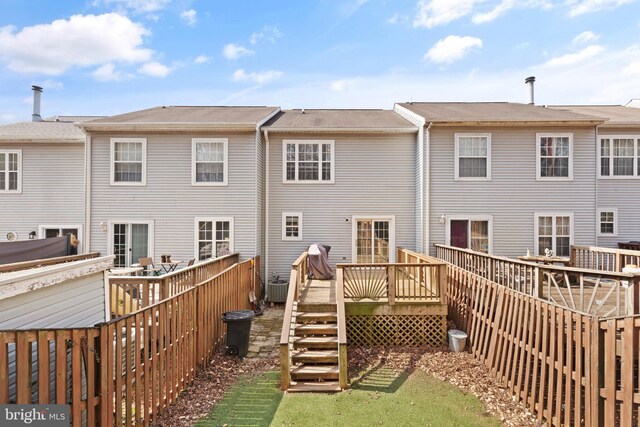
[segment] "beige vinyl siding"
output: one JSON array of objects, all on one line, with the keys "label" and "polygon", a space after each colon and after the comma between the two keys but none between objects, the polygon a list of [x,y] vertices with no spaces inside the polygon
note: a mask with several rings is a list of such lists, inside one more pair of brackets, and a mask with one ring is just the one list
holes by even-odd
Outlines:
[{"label": "beige vinyl siding", "polygon": [[26,240],[31,231],[38,231],[38,225],[84,225],[84,144],[37,143],[25,144],[0,144],[0,150],[22,149],[22,193],[0,193],[0,241],[6,241],[6,234],[10,231],[16,231],[20,240]]},{"label": "beige vinyl siding", "polygon": [[[598,179],[598,208],[617,208],[618,212],[617,236],[598,236],[597,240],[598,246],[616,248],[618,242],[640,241],[640,177],[621,178],[617,177],[615,179],[603,178]],[[619,135],[640,137],[640,128],[614,129],[598,128],[599,137],[610,135]],[[595,157],[593,174],[597,174],[600,166]]]},{"label": "beige vinyl siding", "polygon": [[[275,271],[283,278],[288,278],[291,264],[301,252],[314,242],[332,246],[329,256],[330,264],[352,263],[352,216],[383,215],[395,215],[395,227],[396,245],[411,248],[415,248],[415,134],[375,136],[356,135],[352,136],[338,135],[291,135],[283,136],[270,133],[269,158],[269,265],[268,278]],[[335,183],[283,183],[283,139],[335,140]],[[303,213],[302,241],[282,241],[282,211]]]},{"label": "beige vinyl siding", "polygon": [[[99,223],[117,220],[127,220],[154,221],[154,252],[156,263],[161,254],[172,254],[172,259],[186,261],[194,258],[194,217],[234,217],[234,250],[239,252],[244,259],[256,254],[255,231],[255,188],[256,184],[255,169],[255,133],[235,134],[208,133],[204,134],[155,134],[137,133],[132,134],[92,134],[92,188],[91,241],[92,249],[107,254],[108,231],[102,231]],[[110,186],[109,181],[110,137],[131,137],[147,139],[146,186]],[[228,186],[191,186],[192,140],[196,138],[228,138]]]},{"label": "beige vinyl siding", "polygon": [[[595,131],[594,127],[570,128],[550,128],[546,127],[526,128],[439,128],[435,126],[431,128],[430,189],[430,233],[431,243],[445,243],[445,224],[440,224],[441,215],[493,215],[493,252],[498,255],[513,256],[524,255],[528,247],[533,253],[535,241],[534,212],[574,212],[574,244],[595,244],[595,177],[594,173],[595,143]],[[573,181],[536,181],[536,133],[554,133],[573,132]],[[491,181],[454,181],[454,136],[455,132],[474,133],[491,133]]]}]

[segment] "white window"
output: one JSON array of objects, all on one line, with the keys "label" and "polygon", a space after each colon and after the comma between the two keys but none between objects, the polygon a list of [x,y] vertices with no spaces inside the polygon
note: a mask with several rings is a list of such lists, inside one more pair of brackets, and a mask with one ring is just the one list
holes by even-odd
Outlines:
[{"label": "white window", "polygon": [[491,134],[455,134],[455,179],[464,180],[491,180]]},{"label": "white window", "polygon": [[111,138],[111,185],[146,185],[146,139],[142,138]]},{"label": "white window", "polygon": [[617,208],[599,208],[598,211],[598,236],[617,236],[617,227],[618,215]]},{"label": "white window", "polygon": [[313,182],[334,183],[334,141],[315,141],[307,140],[301,141],[283,140],[283,182]]},{"label": "white window", "polygon": [[234,227],[233,218],[229,217],[219,218],[195,218],[195,258],[199,260],[203,260],[211,258],[215,258],[230,254],[234,251]]},{"label": "white window", "polygon": [[200,138],[192,140],[192,185],[227,185],[228,166],[227,168],[228,153],[227,149],[228,143],[228,139],[214,138]]},{"label": "white window", "polygon": [[600,145],[599,156],[600,160],[599,177],[608,177],[621,178],[636,177],[640,176],[640,139],[636,136],[608,136],[604,137],[600,137]]},{"label": "white window", "polygon": [[561,256],[566,257],[570,256],[570,247],[573,243],[573,213],[535,213],[535,253],[538,255],[545,255],[545,250],[548,249],[552,251],[555,256]]},{"label": "white window", "polygon": [[464,215],[448,215],[447,220],[445,238],[448,245],[456,247],[471,249],[475,251],[489,253],[493,253],[492,240],[493,217],[489,215],[476,215],[472,216]]},{"label": "white window", "polygon": [[0,150],[0,193],[20,193],[21,191],[22,154],[22,150]]},{"label": "white window", "polygon": [[302,240],[302,212],[282,212],[282,240],[291,240],[298,241]]},{"label": "white window", "polygon": [[572,159],[573,155],[573,134],[537,134],[537,153],[536,157],[537,169],[537,180],[573,180],[573,163]]}]

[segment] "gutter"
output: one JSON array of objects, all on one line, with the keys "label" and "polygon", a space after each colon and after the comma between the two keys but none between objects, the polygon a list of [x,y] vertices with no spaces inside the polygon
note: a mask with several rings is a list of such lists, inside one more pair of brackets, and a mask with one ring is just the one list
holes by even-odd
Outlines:
[{"label": "gutter", "polygon": [[405,127],[399,128],[339,128],[313,127],[286,128],[270,128],[272,133],[330,133],[334,134],[345,133],[374,134],[412,134],[416,132],[417,128],[409,128]]},{"label": "gutter", "polygon": [[197,131],[210,131],[214,130],[223,131],[235,131],[240,132],[253,131],[256,129],[255,124],[210,123],[191,123],[185,122],[183,123],[135,123],[131,124],[123,123],[77,124],[77,126],[86,131],[95,132],[113,132],[117,131],[128,132],[138,131],[151,132],[174,132]]}]

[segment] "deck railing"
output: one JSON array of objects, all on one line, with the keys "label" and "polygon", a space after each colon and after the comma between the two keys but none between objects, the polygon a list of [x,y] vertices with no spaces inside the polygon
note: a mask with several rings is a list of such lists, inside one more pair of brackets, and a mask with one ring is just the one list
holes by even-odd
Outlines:
[{"label": "deck railing", "polygon": [[192,383],[198,368],[207,363],[215,350],[223,341],[225,330],[221,317],[225,311],[249,308],[249,288],[257,282],[254,259],[231,267],[169,298],[117,319],[91,328],[33,330],[25,331],[0,331],[0,403],[70,404],[73,426],[149,425],[161,411],[174,402],[185,388]]},{"label": "deck railing", "polygon": [[4,273],[40,267],[71,262],[100,257],[100,252],[93,252],[91,253],[51,258],[36,260],[13,263],[2,265],[0,265],[0,273]]},{"label": "deck railing", "polygon": [[307,276],[307,262],[308,252],[303,252],[291,266],[288,292],[284,315],[280,341],[281,389],[286,391],[291,383],[290,367],[291,365],[291,351],[292,349],[291,342],[294,332],[292,327],[293,321],[292,317],[295,304],[299,301],[302,288]]},{"label": "deck railing", "polygon": [[564,306],[583,313],[607,317],[636,314],[640,313],[639,299],[640,295],[640,275],[549,265],[543,265],[477,252],[471,250],[436,244],[437,257],[452,264],[511,289]]},{"label": "deck railing", "polygon": [[183,269],[159,276],[109,276],[110,301],[112,317],[116,318],[136,311],[171,297],[200,283],[208,277],[212,277],[238,262],[239,254],[233,253],[222,257],[205,261]]},{"label": "deck railing", "polygon": [[595,270],[600,270],[614,272],[621,272],[624,267],[628,265],[640,266],[640,251],[636,250],[607,248],[587,246],[571,246],[571,265],[574,267]]}]

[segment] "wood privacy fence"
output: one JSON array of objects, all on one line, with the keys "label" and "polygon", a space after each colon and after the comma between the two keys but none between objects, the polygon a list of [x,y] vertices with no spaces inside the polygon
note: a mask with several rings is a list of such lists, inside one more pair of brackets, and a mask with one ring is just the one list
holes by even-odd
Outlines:
[{"label": "wood privacy fence", "polygon": [[624,267],[628,265],[640,265],[640,250],[619,249],[585,246],[571,246],[571,265],[578,268],[616,272],[621,272]]},{"label": "wood privacy fence", "polygon": [[489,370],[518,400],[549,425],[620,426],[638,425],[640,377],[638,336],[640,332],[640,316],[602,320],[598,317],[567,308],[506,287],[458,266],[448,265],[448,301],[449,315],[455,323],[469,334],[468,345],[472,354],[486,365]]},{"label": "wood privacy fence", "polygon": [[136,311],[171,297],[200,283],[208,278],[212,277],[238,262],[240,254],[234,253],[219,258],[213,259],[179,270],[159,276],[109,276],[109,284],[112,318],[116,318]]},{"label": "wood privacy fence", "polygon": [[47,403],[70,404],[73,426],[149,425],[154,418],[177,399],[181,391],[191,384],[199,367],[205,365],[224,338],[225,328],[220,316],[226,311],[251,308],[248,297],[250,288],[257,283],[258,260],[252,260],[228,267],[220,273],[166,299],[114,320],[90,328],[12,331],[0,331],[0,403]]},{"label": "wood privacy fence", "polygon": [[436,244],[436,257],[506,287],[583,313],[606,317],[640,314],[640,275],[551,265],[545,265],[522,261],[459,248]]}]

